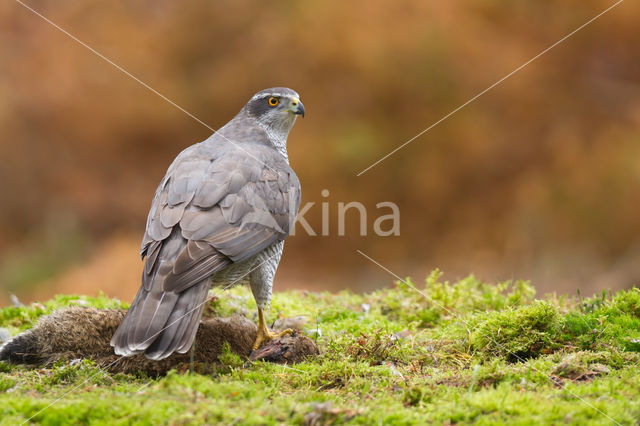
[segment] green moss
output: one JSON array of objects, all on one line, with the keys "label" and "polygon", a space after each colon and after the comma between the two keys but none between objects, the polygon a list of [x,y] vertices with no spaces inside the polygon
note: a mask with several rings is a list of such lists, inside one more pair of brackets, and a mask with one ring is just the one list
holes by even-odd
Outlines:
[{"label": "green moss", "polygon": [[485,353],[491,356],[507,357],[513,361],[537,356],[544,351],[551,352],[558,344],[558,336],[562,323],[562,318],[556,307],[545,301],[538,301],[531,305],[517,308],[510,308],[486,315],[484,320],[480,319],[477,330],[473,333],[472,344],[474,349]]},{"label": "green moss", "polygon": [[16,381],[9,377],[0,377],[0,393],[4,392],[12,388],[16,383]]},{"label": "green moss", "polygon": [[622,313],[635,317],[640,318],[640,291],[637,287],[627,291],[622,291],[616,294],[613,298],[611,302],[611,307],[616,310],[620,311]]},{"label": "green moss", "polygon": [[[30,369],[0,363],[0,424],[18,424],[35,415],[31,422],[46,424],[150,424],[341,424],[424,424],[426,418],[433,423],[524,424],[541,423],[612,424],[610,417],[623,424],[632,423],[640,416],[640,402],[635,396],[640,385],[640,292],[636,289],[585,299],[550,296],[533,301],[534,289],[523,280],[492,285],[471,276],[456,282],[441,282],[441,274],[435,270],[421,287],[409,280],[369,294],[356,294],[346,291],[335,294],[291,291],[275,294],[269,320],[302,315],[307,319],[302,332],[317,340],[323,354],[298,365],[284,366],[261,362],[250,363],[226,349],[220,359],[221,367],[196,369],[207,374],[195,374],[185,367],[157,379],[121,374],[109,375],[89,361],[60,362],[50,369]],[[124,307],[118,300],[60,295],[44,304],[0,309],[0,325],[15,333],[32,326],[39,317],[62,307],[80,304],[105,308]],[[215,298],[206,306],[205,315],[245,314],[254,319],[255,304],[248,289],[240,287],[225,291],[215,290]]]},{"label": "green moss", "polygon": [[380,305],[381,312],[393,320],[397,320],[420,327],[432,327],[439,323],[441,319],[453,315],[479,311],[496,310],[512,306],[517,306],[531,301],[536,291],[525,281],[509,281],[493,285],[480,281],[472,275],[454,283],[446,281],[440,282],[442,274],[439,270],[435,270],[429,275],[423,288],[416,285],[408,278],[403,281],[396,282],[396,287],[392,289],[380,290],[372,295]]},{"label": "green moss", "polygon": [[570,312],[566,315],[564,328],[566,341],[571,341],[582,349],[599,350],[606,350],[610,348],[614,348],[626,351],[640,352],[640,291],[634,289],[619,292],[608,298],[604,295],[583,301],[577,310]]},{"label": "green moss", "polygon": [[66,385],[80,383],[87,383],[97,385],[111,384],[115,380],[108,374],[94,364],[93,361],[85,359],[86,360],[74,360],[70,362],[66,362],[60,361],[55,364],[52,369],[42,382],[46,385]]},{"label": "green moss", "polygon": [[4,327],[17,331],[21,331],[32,327],[36,322],[39,317],[49,314],[55,310],[61,308],[73,306],[90,306],[102,309],[113,308],[125,308],[129,306],[115,299],[108,298],[103,295],[96,297],[92,297],[76,295],[59,295],[48,301],[41,303],[33,303],[27,306],[11,306],[0,309],[0,327]]}]

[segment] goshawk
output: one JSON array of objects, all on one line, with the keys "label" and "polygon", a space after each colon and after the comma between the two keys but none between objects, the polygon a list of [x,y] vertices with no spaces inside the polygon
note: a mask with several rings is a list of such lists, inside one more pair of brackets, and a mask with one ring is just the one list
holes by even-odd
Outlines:
[{"label": "goshawk", "polygon": [[124,319],[111,340],[116,354],[127,356],[143,352],[150,359],[163,359],[175,352],[184,353],[189,350],[194,340],[209,288],[213,285],[226,285],[248,281],[258,307],[258,333],[254,347],[292,330],[275,334],[268,329],[264,312],[270,304],[274,276],[281,257],[284,241],[293,225],[300,203],[300,182],[289,165],[286,147],[287,137],[298,115],[304,115],[305,111],[297,93],[289,88],[271,88],[256,93],[234,118],[205,141],[188,147],[176,157],[156,191],[148,217],[141,249],[142,258],[146,258],[142,275],[142,284]]}]

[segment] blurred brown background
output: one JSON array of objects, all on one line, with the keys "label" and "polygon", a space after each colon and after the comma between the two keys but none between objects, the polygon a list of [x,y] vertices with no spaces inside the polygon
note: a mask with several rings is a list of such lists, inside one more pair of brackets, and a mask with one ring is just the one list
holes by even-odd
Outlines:
[{"label": "blurred brown background", "polygon": [[[291,288],[367,290],[389,284],[394,279],[354,252],[359,248],[401,276],[411,275],[419,283],[430,269],[439,266],[450,280],[471,273],[488,280],[530,278],[539,290],[589,294],[604,288],[624,288],[640,282],[640,28],[640,4],[628,0],[362,176],[357,173],[612,4],[606,1],[474,1],[260,2],[230,1],[97,1],[75,2],[29,1],[29,5],[216,129],[230,119],[254,92],[269,86],[286,85],[301,93],[308,115],[297,123],[288,141],[291,161],[303,184],[303,202],[317,203],[305,217],[319,233],[322,201],[330,203],[330,236],[309,237],[302,231],[288,241],[275,289]],[[138,249],[152,195],[172,159],[183,148],[208,137],[211,132],[17,3],[0,3],[0,304],[7,304],[9,292],[28,302],[58,293],[108,294],[130,300],[136,292],[141,268]],[[358,236],[359,223],[353,211],[344,237],[337,236],[337,202],[360,201],[369,208],[368,230],[379,213],[374,204],[391,200],[401,208],[401,236],[394,237]]]}]

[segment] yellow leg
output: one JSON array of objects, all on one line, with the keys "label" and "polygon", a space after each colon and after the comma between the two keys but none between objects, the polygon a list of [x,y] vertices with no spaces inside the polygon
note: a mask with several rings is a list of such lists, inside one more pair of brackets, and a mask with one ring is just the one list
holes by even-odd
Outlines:
[{"label": "yellow leg", "polygon": [[273,339],[281,337],[287,334],[291,334],[293,330],[289,329],[279,332],[271,332],[268,328],[266,321],[266,318],[262,309],[258,306],[258,330],[256,339],[252,350],[257,350],[261,345],[262,343],[267,342]]}]

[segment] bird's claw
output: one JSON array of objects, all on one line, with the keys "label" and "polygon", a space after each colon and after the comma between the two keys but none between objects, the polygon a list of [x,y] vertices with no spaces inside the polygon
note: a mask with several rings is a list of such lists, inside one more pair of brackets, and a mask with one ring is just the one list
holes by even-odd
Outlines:
[{"label": "bird's claw", "polygon": [[292,329],[288,329],[278,332],[273,332],[269,330],[265,327],[266,328],[259,327],[257,336],[255,342],[253,346],[253,350],[257,350],[263,343],[282,337],[286,335],[290,335],[294,332]]}]

